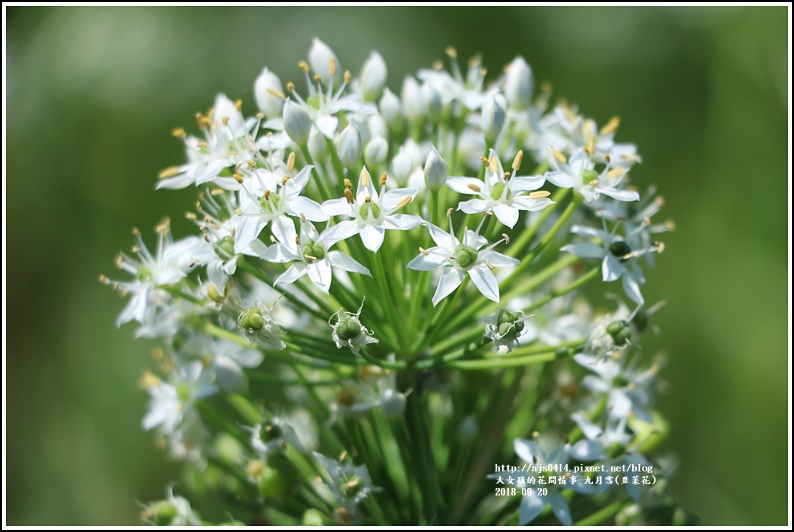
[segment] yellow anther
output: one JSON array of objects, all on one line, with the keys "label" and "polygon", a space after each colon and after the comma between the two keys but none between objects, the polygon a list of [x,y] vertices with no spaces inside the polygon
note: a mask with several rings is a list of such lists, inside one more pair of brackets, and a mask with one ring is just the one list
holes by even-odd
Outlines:
[{"label": "yellow anther", "polygon": [[409,204],[412,200],[414,196],[408,196],[399,201],[397,205],[397,209],[399,209],[403,208]]},{"label": "yellow anther", "polygon": [[475,192],[479,193],[481,192],[481,188],[478,186],[474,184],[468,184],[467,187],[471,190]]},{"label": "yellow anther", "polygon": [[555,159],[561,164],[565,164],[568,162],[567,161],[566,157],[555,148],[552,148],[552,152]]},{"label": "yellow anther", "polygon": [[426,256],[427,256],[430,254],[422,247],[417,248],[419,249],[420,253]]},{"label": "yellow anther", "polygon": [[253,169],[257,168],[257,164],[256,161],[252,160],[248,160],[247,163],[249,167]]},{"label": "yellow anther", "polygon": [[509,244],[510,242],[510,236],[505,233],[503,233],[502,236],[505,242],[505,244]]},{"label": "yellow anther", "polygon": [[336,58],[332,57],[329,60],[328,74],[331,76],[335,76],[336,75],[337,67]]},{"label": "yellow anther", "polygon": [[180,168],[176,166],[172,166],[162,170],[158,175],[159,179],[163,179],[173,177],[180,173]]},{"label": "yellow anther", "polygon": [[488,166],[491,171],[495,173],[498,171],[499,163],[499,162],[496,156],[492,156],[489,160]]},{"label": "yellow anther", "polygon": [[[260,111],[255,114],[255,117],[259,120],[261,120],[265,118],[265,114],[264,113]],[[268,132],[268,134],[272,134],[272,132]]]},{"label": "yellow anther", "polygon": [[353,186],[351,182],[348,178],[344,178],[343,182],[346,189],[352,189]]},{"label": "yellow anther", "polygon": [[269,94],[277,98],[281,99],[285,99],[285,96],[283,92],[277,89],[272,87],[268,87],[266,90]]},{"label": "yellow anther", "polygon": [[178,138],[183,139],[186,137],[186,133],[184,129],[182,128],[174,128],[171,133],[174,137]]},{"label": "yellow anther", "polygon": [[286,88],[288,92],[292,92],[295,90],[295,86],[293,82],[288,82],[286,86]]},{"label": "yellow anther", "polygon": [[449,208],[447,211],[446,216],[447,218],[451,218],[451,215],[454,209],[453,208]]},{"label": "yellow anther", "polygon": [[590,135],[587,148],[589,153],[589,154],[593,155],[596,151],[596,148],[595,137]]},{"label": "yellow anther", "polygon": [[663,253],[665,249],[665,244],[662,242],[654,242],[655,247],[656,245],[657,253]]},{"label": "yellow anther", "polygon": [[606,125],[601,128],[600,133],[603,135],[608,135],[614,133],[618,128],[620,124],[620,118],[617,116],[613,116]]},{"label": "yellow anther", "polygon": [[366,187],[370,186],[371,182],[371,177],[369,173],[366,168],[363,168],[360,174],[360,179],[362,187]]},{"label": "yellow anther", "polygon": [[313,77],[313,81],[318,84],[322,83],[322,76],[318,75],[320,74],[315,74]]},{"label": "yellow anther", "polygon": [[234,212],[237,216],[242,216],[243,212],[241,208],[236,208]]},{"label": "yellow anther", "polygon": [[512,164],[512,168],[516,171],[518,171],[523,161],[524,154],[522,150],[519,150],[514,159]]},{"label": "yellow anther", "polygon": [[366,196],[365,198],[365,202],[370,203],[372,198],[370,197],[372,196]]},{"label": "yellow anther", "polygon": [[611,158],[609,154],[605,154],[604,157],[605,162],[608,164],[611,162]]},{"label": "yellow anther", "polygon": [[530,199],[541,199],[549,197],[552,194],[548,191],[542,190],[540,191],[535,191],[530,193],[529,195]]},{"label": "yellow anther", "polygon": [[155,228],[155,232],[159,234],[167,234],[170,230],[170,218],[166,216],[161,221]]},{"label": "yellow anther", "polygon": [[208,148],[209,146],[207,142],[205,141],[201,141],[197,142],[196,146],[200,149]]},{"label": "yellow anther", "polygon": [[346,70],[343,75],[343,80],[345,85],[349,85],[351,83],[352,79],[352,75],[350,71]]},{"label": "yellow anther", "polygon": [[292,173],[294,169],[295,165],[296,157],[295,152],[291,152],[287,160],[286,170],[288,173]]},{"label": "yellow anther", "polygon": [[131,230],[132,234],[136,237],[140,237],[142,235],[137,227],[133,227]]},{"label": "yellow anther", "polygon": [[344,195],[347,201],[347,203],[351,205],[354,204],[354,200],[353,195],[350,189],[346,188],[344,192]]},{"label": "yellow anther", "polygon": [[434,60],[432,64],[432,68],[435,70],[442,70],[444,65],[443,66],[443,62],[440,60]]},{"label": "yellow anther", "polygon": [[626,171],[624,168],[613,168],[612,170],[608,171],[607,175],[611,178],[615,178],[620,177],[624,175]]},{"label": "yellow anther", "polygon": [[149,370],[145,369],[140,378],[138,383],[141,389],[149,389],[157,386],[161,384],[161,380]]},{"label": "yellow anther", "polygon": [[457,58],[457,51],[453,46],[449,46],[445,48],[445,52],[449,57],[453,59]]},{"label": "yellow anther", "polygon": [[233,176],[232,176],[235,181],[241,184],[243,183],[243,177],[242,175],[238,173],[234,173]]},{"label": "yellow anther", "polygon": [[217,188],[212,190],[211,189],[210,194],[213,196],[218,196],[224,194],[224,190]]},{"label": "yellow anther", "polygon": [[577,118],[576,114],[572,111],[566,103],[559,103],[561,109],[562,109],[565,116],[570,122],[575,122]]},{"label": "yellow anther", "polygon": [[269,190],[265,190],[264,195],[264,199],[269,200],[271,193],[272,192],[268,189]]},{"label": "yellow anther", "polygon": [[205,120],[204,122],[204,117],[199,111],[195,116],[197,124],[200,129],[204,129],[206,125]]},{"label": "yellow anther", "polygon": [[379,181],[381,186],[385,186],[387,182],[388,175],[387,172],[384,171],[381,175]]},{"label": "yellow anther", "polygon": [[671,220],[667,220],[664,224],[667,230],[673,233],[676,229],[676,225],[674,221],[675,220],[669,219]]},{"label": "yellow anther", "polygon": [[593,186],[594,187],[599,185],[599,181],[595,179],[588,183],[589,186]]},{"label": "yellow anther", "polygon": [[297,63],[298,68],[299,68],[306,73],[309,73],[310,69],[309,65],[308,64],[305,60],[302,60]]},{"label": "yellow anther", "polygon": [[489,160],[485,156],[481,156],[480,159],[483,164],[487,166],[489,165]]},{"label": "yellow anther", "polygon": [[660,207],[662,207],[664,205],[665,201],[663,196],[660,195],[655,198],[655,200],[656,204]]},{"label": "yellow anther", "polygon": [[110,282],[109,278],[104,275],[100,275],[99,277],[99,281],[101,284],[108,285],[110,284]]},{"label": "yellow anther", "polygon": [[284,186],[286,185],[287,181],[291,178],[289,175],[285,175],[282,179],[281,181],[281,185]]},{"label": "yellow anther", "polygon": [[240,110],[241,112],[243,103],[241,99],[237,99],[234,103],[235,107],[239,112]]}]

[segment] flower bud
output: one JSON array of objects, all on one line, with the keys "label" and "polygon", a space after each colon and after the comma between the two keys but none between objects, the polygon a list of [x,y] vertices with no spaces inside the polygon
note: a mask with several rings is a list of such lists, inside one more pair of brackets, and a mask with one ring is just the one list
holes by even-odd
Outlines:
[{"label": "flower bud", "polygon": [[391,167],[391,173],[401,184],[405,184],[413,171],[413,161],[406,151],[404,147],[401,147],[399,151],[392,160]]},{"label": "flower bud", "polygon": [[497,320],[497,324],[499,335],[503,337],[516,337],[523,331],[525,324],[515,313],[507,309],[501,309],[498,314]]},{"label": "flower bud", "polygon": [[379,105],[381,114],[392,131],[397,132],[401,131],[403,123],[403,117],[400,99],[388,89],[385,89]]},{"label": "flower bud", "polygon": [[367,126],[370,136],[370,140],[380,136],[386,138],[389,136],[389,127],[384,118],[379,114],[372,114],[367,122]]},{"label": "flower bud", "polygon": [[387,67],[381,55],[377,52],[372,52],[363,65],[359,80],[361,91],[364,101],[369,102],[377,101],[381,94],[385,85],[387,74]]},{"label": "flower bud", "polygon": [[341,80],[341,76],[342,70],[337,57],[329,46],[316,37],[313,41],[308,54],[308,62],[312,70],[315,74],[320,76],[324,84],[333,84]]},{"label": "flower bud", "polygon": [[388,155],[389,148],[388,143],[385,138],[378,136],[371,141],[365,148],[365,162],[368,167],[378,168],[385,162]]},{"label": "flower bud", "polygon": [[424,169],[425,184],[432,190],[440,190],[445,184],[447,180],[449,172],[448,165],[434,147],[429,154]]},{"label": "flower bud", "polygon": [[275,118],[281,115],[284,102],[283,85],[277,76],[265,67],[255,82],[254,89],[254,94],[257,106],[265,115],[269,119]]},{"label": "flower bud", "polygon": [[145,512],[147,519],[157,526],[169,526],[178,516],[179,512],[174,504],[167,500],[154,502]]},{"label": "flower bud", "polygon": [[417,81],[413,77],[407,76],[404,80],[402,88],[401,96],[405,114],[411,124],[417,127],[421,125],[427,112],[426,105],[421,93],[421,89]]},{"label": "flower bud", "polygon": [[284,128],[291,140],[296,144],[300,146],[305,145],[308,140],[312,125],[312,120],[308,113],[299,105],[289,100],[284,103],[283,116],[283,120]]},{"label": "flower bud", "polygon": [[305,511],[303,515],[302,522],[302,526],[323,526],[324,522],[324,517],[322,513],[318,510],[314,508],[310,508]]},{"label": "flower bud", "polygon": [[491,96],[485,100],[482,110],[482,116],[481,125],[486,142],[490,144],[494,143],[496,139],[501,132],[504,126],[506,115],[504,107],[504,99],[501,95],[495,94],[491,94]]},{"label": "flower bud", "polygon": [[607,332],[612,338],[616,346],[621,346],[625,345],[627,341],[631,339],[631,330],[628,323],[622,320],[617,320],[610,323],[606,328]]},{"label": "flower bud", "polygon": [[349,169],[355,169],[360,166],[360,161],[362,152],[361,139],[358,131],[353,124],[349,124],[341,133],[337,141],[337,149],[339,157],[343,164]]},{"label": "flower bud", "polygon": [[224,94],[219,94],[214,103],[213,112],[214,128],[224,130],[228,129],[236,136],[244,133],[245,127],[245,121],[243,115],[237,108],[234,102]]},{"label": "flower bud", "polygon": [[508,67],[506,80],[504,90],[505,97],[511,108],[522,110],[530,106],[533,90],[533,77],[531,69],[524,59],[525,58],[519,56],[514,59]]},{"label": "flower bud", "polygon": [[459,244],[455,250],[455,257],[458,264],[461,268],[467,268],[475,263],[478,258],[478,253],[476,249],[470,246],[463,244]]},{"label": "flower bud", "polygon": [[313,160],[318,161],[326,159],[329,153],[327,139],[317,128],[313,128],[309,136],[308,143],[308,149]]},{"label": "flower bud", "polygon": [[430,82],[425,82],[421,88],[421,96],[424,102],[429,120],[434,123],[440,119],[443,107],[442,99],[440,94]]}]

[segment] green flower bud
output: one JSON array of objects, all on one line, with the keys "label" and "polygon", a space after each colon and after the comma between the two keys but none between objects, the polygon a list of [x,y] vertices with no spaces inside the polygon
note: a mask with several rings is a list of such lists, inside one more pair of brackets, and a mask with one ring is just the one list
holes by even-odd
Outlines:
[{"label": "green flower bud", "polygon": [[178,515],[178,510],[175,505],[168,501],[159,501],[152,504],[152,506],[145,512],[145,516],[157,526],[168,526],[175,520]]},{"label": "green flower bud", "polygon": [[321,260],[325,258],[326,254],[325,250],[322,245],[312,241],[303,247],[303,256],[309,260]]},{"label": "green flower bud", "polygon": [[478,253],[476,249],[470,246],[463,244],[456,246],[455,253],[456,260],[460,267],[465,269],[474,264],[478,258]]},{"label": "green flower bud", "polygon": [[612,338],[616,346],[620,346],[625,345],[631,338],[632,333],[628,323],[622,320],[617,320],[610,323],[606,328],[607,332]]},{"label": "green flower bud", "polygon": [[525,325],[523,321],[521,321],[515,313],[507,309],[500,309],[497,319],[498,329],[499,335],[506,338],[508,335],[515,336],[522,332]]},{"label": "green flower bud", "polygon": [[304,512],[302,520],[303,526],[323,526],[324,522],[324,515],[318,509],[311,508]]},{"label": "green flower bud", "polygon": [[258,307],[250,307],[241,314],[239,318],[239,322],[241,327],[246,330],[261,330],[265,324],[265,319]]},{"label": "green flower bud", "polygon": [[650,320],[650,314],[645,310],[641,308],[635,313],[634,317],[631,322],[636,328],[640,332],[644,332],[647,328],[649,324]]},{"label": "green flower bud", "polygon": [[[234,238],[230,236],[226,236],[220,240],[217,244],[217,250],[222,253],[218,253],[222,258],[231,257],[235,256],[234,247],[235,243]],[[223,253],[223,255],[220,254]]]},{"label": "green flower bud", "polygon": [[617,257],[621,259],[633,251],[628,244],[624,241],[620,240],[612,243],[609,248],[610,253]]}]

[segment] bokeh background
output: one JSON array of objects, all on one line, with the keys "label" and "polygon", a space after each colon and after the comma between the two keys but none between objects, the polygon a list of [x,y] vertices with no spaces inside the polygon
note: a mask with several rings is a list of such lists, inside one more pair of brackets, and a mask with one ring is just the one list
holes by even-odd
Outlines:
[{"label": "bokeh background", "polygon": [[165,484],[177,476],[176,466],[155,450],[151,436],[139,429],[147,398],[136,383],[149,361],[150,343],[132,340],[132,328],[115,329],[114,319],[124,304],[117,294],[96,282],[99,273],[114,274],[113,255],[130,246],[132,225],[149,232],[164,213],[172,215],[177,236],[189,229],[180,216],[194,202],[194,190],[154,192],[157,171],[182,160],[181,145],[168,135],[173,126],[192,127],[194,112],[208,109],[218,91],[241,99],[252,108],[252,81],[265,64],[286,80],[300,78],[295,62],[305,57],[312,37],[319,36],[334,48],[344,67],[356,73],[371,49],[378,49],[387,61],[391,89],[399,89],[403,76],[443,56],[444,47],[453,43],[464,58],[481,51],[493,73],[520,53],[530,62],[538,80],[552,80],[555,90],[602,123],[615,113],[623,117],[619,138],[637,143],[646,162],[632,173],[637,184],[657,183],[667,202],[664,214],[676,221],[678,231],[666,236],[667,250],[649,276],[648,300],[667,299],[670,304],[655,317],[663,334],[645,341],[646,350],[667,352],[669,392],[660,402],[673,427],[666,447],[679,455],[682,464],[671,493],[708,525],[786,524],[789,457],[787,450],[787,200],[790,181],[787,171],[787,8],[103,8],[11,8],[7,10],[7,436],[7,518],[9,524],[138,524],[139,502],[163,497]]}]

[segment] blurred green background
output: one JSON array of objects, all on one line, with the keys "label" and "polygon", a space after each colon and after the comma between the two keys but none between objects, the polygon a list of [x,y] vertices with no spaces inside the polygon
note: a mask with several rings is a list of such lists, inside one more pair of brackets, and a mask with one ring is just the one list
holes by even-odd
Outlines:
[{"label": "blurred green background", "polygon": [[221,90],[253,107],[252,83],[265,64],[285,81],[301,79],[295,63],[305,57],[312,37],[319,36],[334,48],[344,67],[356,73],[370,51],[377,48],[389,64],[389,86],[399,89],[403,75],[429,65],[452,43],[464,58],[481,51],[492,73],[521,53],[531,64],[538,80],[552,80],[556,95],[563,95],[601,123],[616,113],[623,119],[618,139],[637,143],[646,162],[632,173],[637,184],[656,182],[667,201],[663,215],[674,219],[679,229],[665,238],[667,249],[645,288],[649,302],[665,298],[670,304],[655,317],[663,334],[645,341],[645,350],[667,352],[669,392],[660,402],[673,427],[667,446],[682,460],[671,493],[709,525],[781,525],[787,522],[787,373],[787,8],[188,8],[11,8],[7,10],[7,344],[7,518],[9,524],[137,524],[138,502],[163,497],[165,484],[176,477],[177,467],[154,449],[152,438],[139,427],[148,397],[136,385],[153,345],[132,339],[132,328],[116,329],[113,323],[124,302],[96,279],[101,272],[114,276],[113,255],[132,244],[132,225],[149,232],[164,214],[172,215],[177,236],[190,229],[180,216],[194,201],[195,190],[153,192],[158,170],[183,160],[182,146],[168,135],[173,126],[192,127],[194,112],[207,109]]}]

